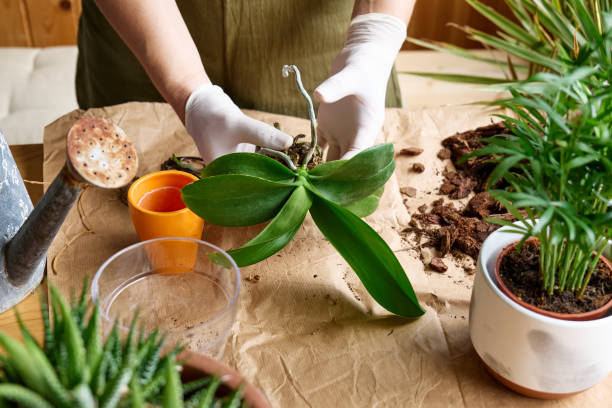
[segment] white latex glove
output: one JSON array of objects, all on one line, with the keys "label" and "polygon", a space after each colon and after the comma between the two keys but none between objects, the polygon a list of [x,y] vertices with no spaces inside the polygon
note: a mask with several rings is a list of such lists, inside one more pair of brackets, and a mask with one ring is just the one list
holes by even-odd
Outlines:
[{"label": "white latex glove", "polygon": [[253,152],[256,146],[266,147],[277,150],[285,150],[292,145],[292,137],[264,123],[246,116],[223,91],[220,87],[210,84],[198,86],[186,101],[185,124],[188,133],[192,136],[205,163],[209,163],[217,157],[234,152]]},{"label": "white latex glove", "polygon": [[315,97],[320,103],[318,114],[318,132],[322,144],[329,145],[327,160],[347,159],[372,145],[384,122],[386,89],[390,73],[395,59],[406,37],[406,24],[397,17],[376,13],[357,16],[353,19],[349,28],[345,45],[332,64],[331,76],[315,90]]}]

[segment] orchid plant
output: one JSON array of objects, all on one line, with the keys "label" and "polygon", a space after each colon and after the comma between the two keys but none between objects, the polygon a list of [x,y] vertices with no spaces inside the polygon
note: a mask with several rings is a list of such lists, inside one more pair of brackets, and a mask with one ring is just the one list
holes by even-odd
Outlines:
[{"label": "orchid plant", "polygon": [[[252,265],[277,253],[291,241],[309,212],[320,230],[356,273],[367,290],[379,304],[394,314],[407,317],[418,317],[424,313],[406,274],[393,252],[381,237],[362,219],[376,210],[385,184],[395,170],[394,147],[388,143],[372,147],[347,160],[340,160],[323,163],[309,170],[307,166],[317,147],[316,120],[312,101],[302,84],[299,70],[294,66],[285,66],[282,73],[286,77],[294,73],[298,89],[308,103],[311,135],[310,149],[301,163],[294,163],[285,153],[268,149],[261,149],[256,153],[234,153],[219,157],[204,168],[200,180],[182,188],[182,198],[186,206],[208,222],[223,226],[248,226],[270,221],[258,235],[241,247],[228,252],[239,266]],[[224,259],[211,255],[213,261],[223,265]],[[259,153],[275,156],[286,164],[286,166],[271,158]]]}]

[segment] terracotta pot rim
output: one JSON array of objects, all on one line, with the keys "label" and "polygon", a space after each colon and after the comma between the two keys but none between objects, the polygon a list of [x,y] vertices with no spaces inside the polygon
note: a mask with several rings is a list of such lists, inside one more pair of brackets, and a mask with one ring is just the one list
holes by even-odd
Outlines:
[{"label": "terracotta pot rim", "polygon": [[[505,284],[501,278],[500,273],[500,266],[502,258],[509,252],[517,247],[520,241],[514,241],[503,248],[497,256],[495,263],[494,273],[496,284],[504,295],[517,304],[529,310],[542,315],[560,320],[573,321],[586,321],[595,320],[606,317],[607,313],[612,307],[612,298],[602,306],[596,309],[587,312],[579,313],[561,313],[548,311],[528,303],[518,298]],[[612,264],[603,254],[600,259],[604,262],[612,275]],[[533,237],[526,240],[526,242],[540,241],[537,238]]]}]

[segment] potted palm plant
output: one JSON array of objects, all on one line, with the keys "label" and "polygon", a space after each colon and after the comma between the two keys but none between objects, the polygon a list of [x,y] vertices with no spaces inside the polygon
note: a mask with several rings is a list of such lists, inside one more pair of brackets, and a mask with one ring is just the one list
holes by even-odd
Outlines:
[{"label": "potted palm plant", "polygon": [[0,345],[4,352],[0,354],[0,406],[55,407],[142,407],[147,406],[180,407],[269,407],[267,400],[259,390],[244,381],[235,371],[205,356],[164,347],[165,337],[156,331],[147,335],[137,329],[138,320],[134,319],[127,335],[122,336],[116,323],[107,339],[103,339],[98,307],[89,308],[86,298],[86,289],[69,307],[57,290],[51,287],[51,317],[44,295],[40,295],[44,327],[44,344],[40,346],[17,315],[22,331],[23,343],[0,332]]},{"label": "potted palm plant", "polygon": [[612,236],[612,92],[601,66],[583,67],[563,76],[549,73],[540,73],[509,88],[514,97],[498,103],[514,112],[512,116],[501,116],[510,132],[487,139],[487,145],[473,155],[490,155],[497,165],[491,177],[490,187],[503,178],[505,189],[490,190],[491,195],[505,206],[516,218],[517,222],[489,219],[505,227],[490,235],[482,246],[472,296],[470,315],[470,334],[475,350],[492,374],[510,388],[530,396],[554,398],[582,391],[598,383],[612,370],[612,356],[609,352],[609,342],[612,338],[612,316],[608,316],[612,303],[612,264],[602,255]]},{"label": "potted palm plant", "polygon": [[[608,351],[612,332],[612,319],[609,315],[609,264],[602,255],[611,236],[611,191],[610,97],[612,29],[612,3],[602,0],[506,0],[515,18],[511,20],[477,0],[467,0],[470,5],[498,28],[496,34],[488,34],[466,26],[463,30],[486,48],[499,52],[490,57],[447,44],[409,40],[424,47],[491,64],[500,68],[500,77],[470,76],[451,74],[412,73],[449,81],[479,84],[509,92],[512,98],[493,103],[511,110],[512,116],[501,116],[509,132],[487,140],[489,145],[474,154],[490,156],[497,166],[491,175],[489,186],[501,178],[506,188],[490,191],[518,220],[514,223],[492,220],[504,226],[485,241],[480,252],[470,308],[470,335],[477,353],[491,373],[510,388],[530,396],[554,398],[582,391],[599,382],[612,370],[612,357]],[[526,292],[521,288],[532,285],[533,292]],[[598,290],[597,301],[590,298]]]}]

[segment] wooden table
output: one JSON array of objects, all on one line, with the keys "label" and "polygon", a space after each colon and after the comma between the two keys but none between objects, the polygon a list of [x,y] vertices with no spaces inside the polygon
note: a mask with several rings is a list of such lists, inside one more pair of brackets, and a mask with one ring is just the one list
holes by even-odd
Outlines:
[{"label": "wooden table", "polygon": [[[456,105],[478,101],[495,99],[499,95],[475,86],[463,84],[453,84],[405,74],[400,74],[399,79],[404,107],[421,108],[445,105]],[[476,61],[470,61],[436,52],[430,51],[407,51],[400,53],[396,61],[396,69],[400,72],[417,72],[428,71],[442,73],[448,73],[452,72],[465,74],[495,76],[501,74],[499,69]],[[44,157],[42,144],[12,145],[11,150],[20,171],[23,179],[36,182],[42,182],[42,165]],[[38,338],[42,339],[42,320],[39,304],[38,297],[35,293],[19,304],[18,310],[23,320]],[[12,336],[20,337],[20,332],[13,310],[0,314],[0,330]],[[26,183],[26,187],[34,204],[38,202],[43,193],[43,185]],[[492,56],[490,51],[476,51],[488,57]]]}]

